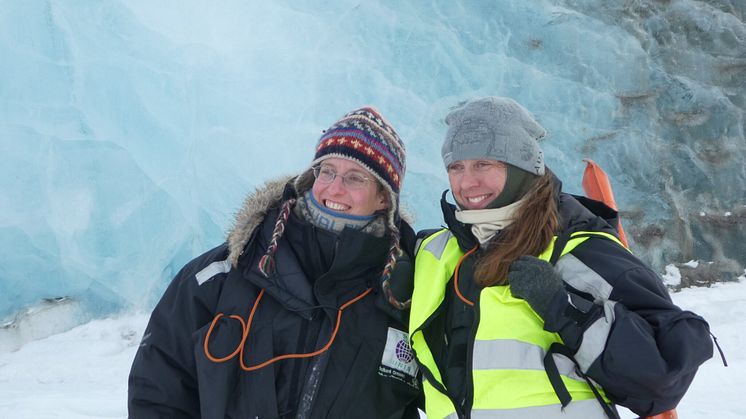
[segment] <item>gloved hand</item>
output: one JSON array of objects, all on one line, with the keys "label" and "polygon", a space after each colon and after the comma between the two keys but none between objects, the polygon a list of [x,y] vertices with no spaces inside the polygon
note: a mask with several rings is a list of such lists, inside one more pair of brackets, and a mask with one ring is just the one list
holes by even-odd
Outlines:
[{"label": "gloved hand", "polygon": [[535,257],[525,255],[520,257],[511,264],[508,274],[508,280],[512,295],[517,298],[524,299],[545,322],[552,313],[552,307],[559,308],[567,301],[567,295],[562,278],[550,263]]}]

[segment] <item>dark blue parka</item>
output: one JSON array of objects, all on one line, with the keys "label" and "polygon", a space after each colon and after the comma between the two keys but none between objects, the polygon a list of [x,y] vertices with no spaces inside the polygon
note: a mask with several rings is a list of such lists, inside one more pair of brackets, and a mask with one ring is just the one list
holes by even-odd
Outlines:
[{"label": "dark blue parka", "polygon": [[[277,272],[268,279],[258,271],[258,260],[265,252],[273,230],[285,182],[274,182],[248,199],[228,242],[194,259],[179,272],[154,310],[133,363],[129,379],[129,414],[131,418],[199,417],[208,418],[418,418],[417,403],[421,393],[416,365],[407,344],[406,325],[388,314],[380,292],[380,276],[389,247],[388,239],[348,229],[337,235],[318,229],[292,214],[275,255]],[[369,290],[373,290],[343,310],[336,335],[328,350],[309,358],[285,359],[251,371],[241,367],[251,368],[277,356],[313,352],[324,347],[334,333],[339,308]],[[250,313],[256,305],[245,342],[240,345]],[[403,223],[403,233],[412,236],[411,229]],[[217,320],[210,332],[212,321],[220,313],[225,314]],[[210,336],[206,352],[204,343],[209,330]],[[243,350],[231,355],[241,345]]]}]

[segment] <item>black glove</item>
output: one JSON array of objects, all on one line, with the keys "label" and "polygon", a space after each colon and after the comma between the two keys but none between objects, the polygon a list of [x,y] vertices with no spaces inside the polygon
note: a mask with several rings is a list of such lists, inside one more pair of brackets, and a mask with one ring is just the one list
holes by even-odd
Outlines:
[{"label": "black glove", "polygon": [[408,325],[409,311],[413,291],[414,279],[414,264],[406,253],[399,257],[389,279],[385,281],[381,284],[381,291],[376,299],[376,305],[390,316],[402,323],[404,325]]},{"label": "black glove", "polygon": [[552,313],[551,306],[555,306],[563,300],[567,302],[567,295],[562,278],[550,263],[535,257],[525,255],[520,257],[511,264],[508,274],[508,280],[512,294],[517,298],[524,299],[542,319],[546,319]]},{"label": "black glove", "polygon": [[578,349],[582,340],[583,331],[597,319],[603,316],[603,308],[575,294],[569,294],[566,290],[562,278],[550,263],[532,256],[522,256],[511,264],[508,274],[508,280],[513,296],[524,299],[544,321],[544,330],[559,333],[565,343],[574,353]]}]

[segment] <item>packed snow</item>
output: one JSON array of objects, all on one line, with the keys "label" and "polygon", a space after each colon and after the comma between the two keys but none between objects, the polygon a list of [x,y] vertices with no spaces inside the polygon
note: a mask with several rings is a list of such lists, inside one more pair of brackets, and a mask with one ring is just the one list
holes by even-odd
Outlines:
[{"label": "packed snow", "polygon": [[[66,332],[25,343],[15,351],[0,352],[0,417],[11,419],[31,419],[62,418],[67,419],[126,418],[127,378],[130,366],[148,319],[147,312],[95,320]],[[746,337],[741,333],[746,327],[746,278],[741,277],[739,282],[715,284],[710,288],[686,289],[671,295],[678,305],[702,315],[709,321],[712,331],[725,353],[729,365],[725,368],[718,353],[701,368],[688,393],[677,410],[681,419],[707,418],[733,419],[746,417],[746,407],[742,401],[746,383]],[[47,320],[41,323],[30,322],[26,328],[43,327]],[[621,410],[623,419],[635,417],[630,411]]]}]

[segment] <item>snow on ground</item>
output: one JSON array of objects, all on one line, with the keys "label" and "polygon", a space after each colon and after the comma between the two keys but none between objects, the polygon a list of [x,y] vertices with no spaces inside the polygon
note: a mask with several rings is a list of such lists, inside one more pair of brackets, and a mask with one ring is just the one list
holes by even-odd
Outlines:
[{"label": "snow on ground", "polygon": [[138,344],[148,319],[148,315],[141,314],[124,317],[96,320],[63,333],[27,343],[15,352],[0,353],[0,419],[31,419],[58,418],[71,419],[94,418],[126,418],[127,375]]},{"label": "snow on ground", "polygon": [[[16,351],[0,350],[0,419],[53,419],[126,418],[127,377],[129,368],[148,318],[145,313],[114,318],[96,320],[63,333],[25,343]],[[673,295],[674,301],[683,308],[691,310],[706,318],[725,353],[729,366],[725,368],[717,354],[702,367],[687,395],[678,408],[679,418],[686,419],[710,417],[720,419],[746,418],[746,406],[743,402],[746,386],[746,339],[740,334],[746,324],[746,279],[738,283],[718,284],[710,288],[687,289]],[[623,419],[635,417],[629,411],[621,411]]]}]

